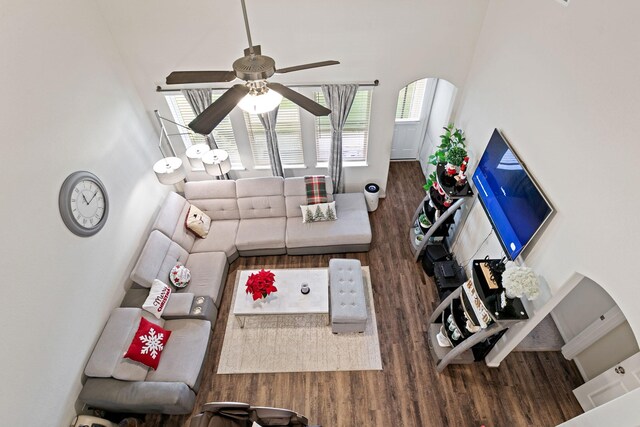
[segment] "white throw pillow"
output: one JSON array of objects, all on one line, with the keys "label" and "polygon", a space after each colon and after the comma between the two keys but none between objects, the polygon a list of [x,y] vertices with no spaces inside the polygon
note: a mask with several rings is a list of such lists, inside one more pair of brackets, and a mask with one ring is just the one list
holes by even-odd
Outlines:
[{"label": "white throw pillow", "polygon": [[209,232],[210,228],[211,221],[210,217],[205,214],[199,209],[195,206],[191,205],[185,221],[185,226],[198,236],[202,238],[206,238]]},{"label": "white throw pillow", "polygon": [[187,286],[189,282],[191,277],[190,272],[186,267],[180,264],[173,267],[169,275],[169,279],[170,283],[174,285],[177,288],[183,288]]},{"label": "white throw pillow", "polygon": [[166,306],[171,294],[171,287],[157,279],[154,279],[152,286],[150,289],[149,294],[142,306],[143,309],[149,312],[159,319],[161,316]]},{"label": "white throw pillow", "polygon": [[323,203],[311,205],[302,205],[300,206],[302,213],[303,223],[307,223],[325,221],[332,221],[337,220],[337,216],[335,208],[335,201],[328,203]]}]

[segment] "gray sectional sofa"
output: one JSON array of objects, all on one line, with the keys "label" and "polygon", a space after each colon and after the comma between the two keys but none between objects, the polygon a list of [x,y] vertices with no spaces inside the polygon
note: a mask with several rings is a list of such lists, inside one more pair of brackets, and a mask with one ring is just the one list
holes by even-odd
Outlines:
[{"label": "gray sectional sofa", "polygon": [[[184,197],[176,193],[168,194],[152,226],[152,230],[130,275],[133,282],[120,307],[114,310],[85,368],[87,379],[79,398],[91,407],[125,412],[179,414],[192,412],[202,372],[206,351],[220,304],[229,265],[240,256],[289,254],[294,255],[368,251],[371,240],[371,230],[364,195],[360,193],[333,194],[331,182],[327,176],[327,190],[330,201],[335,200],[337,221],[303,223],[300,206],[307,204],[304,178],[265,177],[230,180],[189,182],[185,184]],[[137,324],[142,316],[173,332],[162,356],[158,370],[154,371],[122,357],[133,337]],[[155,278],[167,283],[169,272],[176,263],[184,264],[191,272],[191,281],[186,288],[174,289],[160,320],[140,309]],[[185,227],[185,218],[192,203],[212,219],[209,234],[205,239],[197,237]]]}]

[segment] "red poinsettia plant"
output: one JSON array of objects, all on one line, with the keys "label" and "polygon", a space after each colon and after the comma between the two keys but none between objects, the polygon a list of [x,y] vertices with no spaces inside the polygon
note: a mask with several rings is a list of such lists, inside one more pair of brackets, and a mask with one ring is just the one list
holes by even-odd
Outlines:
[{"label": "red poinsettia plant", "polygon": [[256,273],[250,274],[246,284],[246,293],[252,295],[254,301],[261,298],[265,298],[270,294],[277,291],[277,289],[274,285],[275,279],[274,273],[263,269]]}]

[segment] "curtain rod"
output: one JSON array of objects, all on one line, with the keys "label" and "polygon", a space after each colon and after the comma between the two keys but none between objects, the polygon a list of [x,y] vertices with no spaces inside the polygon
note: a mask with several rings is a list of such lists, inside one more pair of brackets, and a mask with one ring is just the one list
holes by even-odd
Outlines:
[{"label": "curtain rod", "polygon": [[[322,84],[288,84],[285,86],[292,88],[303,88],[318,87],[322,86]],[[361,87],[374,87],[379,85],[379,80],[375,79],[373,83],[359,83],[358,85]],[[156,86],[156,92],[177,92],[182,89],[169,89],[163,88],[160,86]],[[214,87],[210,89],[226,90],[230,89],[230,87]]]}]

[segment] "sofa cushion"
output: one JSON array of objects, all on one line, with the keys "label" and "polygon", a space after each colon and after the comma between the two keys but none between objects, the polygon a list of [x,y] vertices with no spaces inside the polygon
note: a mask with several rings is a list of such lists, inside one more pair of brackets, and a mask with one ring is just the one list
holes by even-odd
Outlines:
[{"label": "sofa cushion", "polygon": [[[372,235],[364,195],[360,193],[335,194],[337,221],[328,221],[312,223],[303,223],[299,217],[291,217],[287,219],[286,230],[286,248],[350,245],[362,245],[371,243]],[[300,213],[300,207],[296,210]]]},{"label": "sofa cushion", "polygon": [[235,243],[239,220],[235,219],[229,220],[218,220],[212,221],[208,236],[204,239],[197,239],[193,246],[191,253],[208,252],[220,251],[225,253],[228,258],[233,258],[237,251]]},{"label": "sofa cushion", "polygon": [[236,194],[236,181],[228,180],[209,180],[205,181],[192,181],[185,183],[184,188],[185,196],[191,204],[195,205],[211,218],[214,222],[217,220],[236,220],[240,218],[239,213]]},{"label": "sofa cushion", "polygon": [[139,325],[124,357],[136,361],[153,369],[157,369],[164,350],[172,332],[148,321],[144,317],[140,317]]},{"label": "sofa cushion", "polygon": [[152,227],[153,230],[158,230],[185,249],[186,251],[190,251],[196,238],[193,233],[186,228],[185,222],[190,205],[185,198],[174,192],[170,192],[165,199],[161,207],[157,217]]},{"label": "sofa cushion", "polygon": [[136,381],[132,382],[115,380],[111,378],[88,378],[79,396],[79,400],[92,407],[115,412],[136,413],[145,414],[149,413],[170,414],[190,414],[195,406],[195,394],[186,384],[178,382],[150,382]]},{"label": "sofa cushion", "polygon": [[241,219],[284,217],[286,215],[284,195],[283,191],[284,187],[284,180],[280,177],[264,177],[260,178],[247,178],[236,181],[237,199]]},{"label": "sofa cushion", "polygon": [[157,319],[150,314],[139,308],[114,308],[95,346],[84,371],[88,377],[114,378],[127,381],[140,381],[146,378],[148,369],[147,367],[123,357],[129,346],[138,327],[141,317],[159,326],[164,325],[164,319]]},{"label": "sofa cushion", "polygon": [[158,230],[154,230],[150,234],[137,262],[130,276],[133,281],[142,286],[150,288],[155,278],[165,282],[169,281],[169,276],[171,269],[175,266],[177,262],[185,263],[189,255],[187,251]]},{"label": "sofa cushion", "polygon": [[225,252],[207,252],[190,254],[185,265],[191,271],[191,280],[187,286],[176,291],[179,293],[185,292],[192,293],[197,296],[208,296],[213,300],[217,307],[219,306],[222,290],[224,286],[225,275],[227,266],[227,258]]},{"label": "sofa cushion", "polygon": [[177,319],[175,320],[167,320],[164,325],[171,333],[170,341],[163,351],[161,363],[155,371],[149,371],[146,377],[147,382],[183,382],[191,388],[195,387],[206,353],[209,341],[211,325],[208,321],[193,319]]},{"label": "sofa cushion", "polygon": [[240,210],[241,219],[272,218],[281,217],[285,217],[285,201],[283,196],[256,196],[237,199]]},{"label": "sofa cushion", "polygon": [[[307,205],[307,200],[305,180],[304,177],[294,177],[290,178],[286,178],[284,182],[284,190],[286,210],[286,214],[289,218],[294,217],[298,218],[302,216],[300,209],[300,205]],[[326,176],[325,180],[328,203],[334,200],[333,193],[333,186],[330,177]]]},{"label": "sofa cushion", "polygon": [[236,238],[236,246],[239,251],[248,251],[262,249],[274,249],[285,248],[286,223],[287,219],[283,217],[267,218],[245,219],[240,221]]}]

